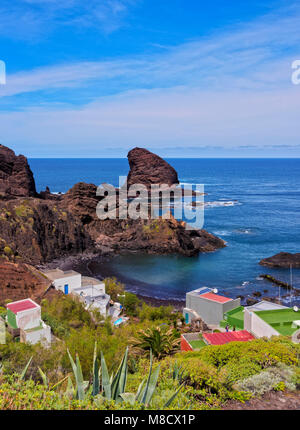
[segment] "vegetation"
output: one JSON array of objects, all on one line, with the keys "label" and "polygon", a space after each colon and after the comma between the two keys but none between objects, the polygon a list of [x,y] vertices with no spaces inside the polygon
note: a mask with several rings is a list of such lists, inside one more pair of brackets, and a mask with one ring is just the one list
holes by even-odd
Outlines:
[{"label": "vegetation", "polygon": [[174,354],[178,349],[180,341],[179,334],[176,330],[157,326],[159,327],[149,328],[145,330],[140,330],[136,338],[131,339],[133,350],[136,354],[148,354],[152,351],[156,358],[160,359],[168,355]]},{"label": "vegetation", "polygon": [[206,346],[197,351],[178,352],[180,333],[188,330],[181,322],[178,314],[168,307],[152,308],[131,297],[127,304],[124,295],[124,308],[128,306],[130,319],[128,323],[117,328],[112,325],[109,319],[97,321],[84,307],[82,303],[66,296],[59,296],[51,301],[42,300],[42,317],[51,325],[56,339],[47,350],[41,344],[29,345],[14,341],[8,333],[6,344],[0,345],[0,408],[5,409],[196,409],[219,409],[229,400],[245,401],[254,396],[259,396],[268,391],[296,390],[300,389],[299,346],[283,336],[269,339],[257,339],[250,342],[235,342],[219,346]]}]

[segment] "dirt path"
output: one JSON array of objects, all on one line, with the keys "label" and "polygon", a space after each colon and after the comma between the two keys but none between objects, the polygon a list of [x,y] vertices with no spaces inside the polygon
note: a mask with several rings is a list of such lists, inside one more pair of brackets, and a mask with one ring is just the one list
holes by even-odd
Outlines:
[{"label": "dirt path", "polygon": [[260,398],[252,399],[244,403],[239,402],[235,401],[231,401],[227,402],[222,409],[225,410],[300,410],[300,392],[298,391],[296,392],[270,392],[266,394]]}]

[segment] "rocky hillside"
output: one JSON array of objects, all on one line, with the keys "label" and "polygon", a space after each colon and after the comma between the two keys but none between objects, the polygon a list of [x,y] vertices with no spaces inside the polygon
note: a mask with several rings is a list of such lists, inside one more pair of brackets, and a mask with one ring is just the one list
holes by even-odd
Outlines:
[{"label": "rocky hillside", "polygon": [[12,301],[19,300],[29,297],[39,302],[43,298],[55,293],[56,290],[49,288],[51,284],[48,279],[32,266],[21,263],[15,263],[9,262],[4,259],[0,259],[0,306],[4,306],[8,299]]}]

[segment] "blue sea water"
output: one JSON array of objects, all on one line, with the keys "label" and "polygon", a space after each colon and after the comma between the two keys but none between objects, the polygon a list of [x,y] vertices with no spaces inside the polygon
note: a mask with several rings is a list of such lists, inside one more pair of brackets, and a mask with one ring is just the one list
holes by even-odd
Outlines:
[{"label": "blue sea water", "polygon": [[[206,194],[205,202],[212,202],[205,210],[205,229],[227,241],[227,247],[213,253],[199,255],[198,257],[133,255],[115,257],[105,268],[107,274],[114,274],[126,282],[128,288],[143,295],[160,298],[183,299],[186,292],[204,285],[218,288],[221,293],[234,297],[240,294],[246,296],[254,291],[268,289],[267,295],[273,296],[278,294],[278,288],[257,278],[261,273],[269,273],[284,281],[289,281],[290,274],[288,269],[268,269],[257,265],[260,260],[281,251],[292,252],[300,252],[300,159],[176,159],[166,160],[177,170],[180,182],[204,184]],[[31,159],[30,164],[36,180],[38,190],[42,190],[48,185],[52,192],[66,192],[71,186],[80,181],[98,184],[105,182],[118,186],[118,177],[128,175],[128,163],[126,159]],[[300,270],[293,269],[293,285],[300,289]],[[99,273],[104,269],[99,266]]]}]

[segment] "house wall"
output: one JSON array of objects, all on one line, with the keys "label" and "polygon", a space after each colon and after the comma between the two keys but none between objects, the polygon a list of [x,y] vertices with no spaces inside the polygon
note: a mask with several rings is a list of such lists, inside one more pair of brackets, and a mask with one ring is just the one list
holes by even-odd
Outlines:
[{"label": "house wall", "polygon": [[18,328],[16,319],[16,315],[9,309],[7,307],[7,321],[10,326],[14,329],[16,329]]},{"label": "house wall", "polygon": [[51,341],[51,327],[43,323],[43,327],[39,330],[37,330],[29,331],[20,329],[20,341],[26,343],[35,344],[39,342],[43,343],[45,346],[50,345]]},{"label": "house wall", "polygon": [[249,311],[245,308],[244,317],[244,325],[245,329],[249,331],[251,333],[256,337],[260,338],[261,337],[265,337],[278,336],[279,334],[276,330],[267,323],[261,319],[258,315],[253,312]]},{"label": "house wall", "polygon": [[81,274],[77,274],[79,275],[72,275],[68,277],[65,277],[54,280],[53,283],[56,289],[60,290],[60,291],[64,292],[64,285],[68,284],[68,292],[71,293],[73,289],[82,287],[81,286]]},{"label": "house wall", "polygon": [[223,319],[224,313],[230,310],[240,306],[240,298],[224,303],[215,302],[202,297],[201,295],[197,296],[187,293],[186,296],[186,308],[189,308],[197,312],[198,315],[208,324],[218,324]]},{"label": "house wall", "polygon": [[38,307],[31,309],[25,310],[21,312],[19,312],[16,316],[16,321],[18,328],[23,329],[30,329],[36,327],[40,324],[41,316],[41,309],[39,305]]}]

